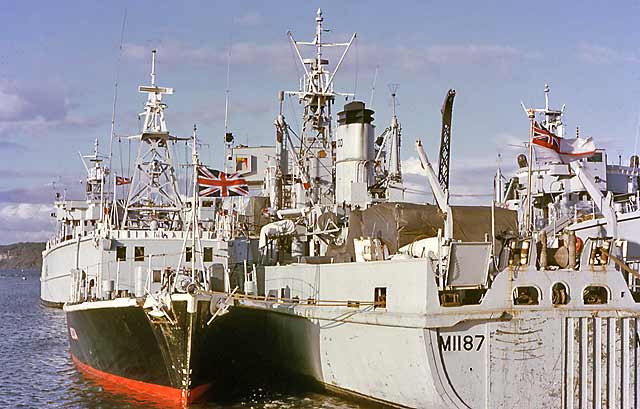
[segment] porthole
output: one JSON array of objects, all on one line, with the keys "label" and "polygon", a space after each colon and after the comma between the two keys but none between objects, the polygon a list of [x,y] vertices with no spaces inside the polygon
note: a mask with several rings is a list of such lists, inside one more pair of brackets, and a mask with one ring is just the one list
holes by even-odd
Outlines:
[{"label": "porthole", "polygon": [[569,291],[566,285],[561,282],[556,282],[552,287],[552,294],[551,299],[553,305],[566,305],[569,301]]},{"label": "porthole", "polygon": [[607,304],[609,299],[609,293],[607,288],[603,286],[589,286],[584,289],[583,294],[583,301],[585,305]]},{"label": "porthole", "polygon": [[513,296],[514,298],[514,305],[538,305],[540,300],[540,292],[536,287],[532,286],[523,286],[515,288]]}]

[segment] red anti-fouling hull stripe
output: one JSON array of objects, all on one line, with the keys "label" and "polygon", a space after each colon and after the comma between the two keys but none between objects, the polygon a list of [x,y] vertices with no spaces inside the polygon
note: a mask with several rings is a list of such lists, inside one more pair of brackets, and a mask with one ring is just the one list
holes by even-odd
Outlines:
[{"label": "red anti-fouling hull stripe", "polygon": [[210,384],[201,385],[192,389],[189,392],[167,386],[154,384],[126,378],[98,370],[80,361],[75,355],[71,354],[72,360],[79,370],[89,377],[95,379],[101,383],[105,390],[128,395],[134,395],[139,398],[144,399],[154,398],[168,402],[173,402],[177,404],[190,403],[199,399],[209,388]]}]

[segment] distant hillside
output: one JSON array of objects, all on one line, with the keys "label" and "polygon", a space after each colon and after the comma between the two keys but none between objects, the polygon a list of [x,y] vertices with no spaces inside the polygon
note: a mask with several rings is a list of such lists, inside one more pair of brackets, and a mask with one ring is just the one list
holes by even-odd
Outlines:
[{"label": "distant hillside", "polygon": [[40,243],[26,242],[24,243],[18,243],[7,245],[0,245],[0,269],[40,269],[42,265],[42,252],[45,248],[45,243]]}]

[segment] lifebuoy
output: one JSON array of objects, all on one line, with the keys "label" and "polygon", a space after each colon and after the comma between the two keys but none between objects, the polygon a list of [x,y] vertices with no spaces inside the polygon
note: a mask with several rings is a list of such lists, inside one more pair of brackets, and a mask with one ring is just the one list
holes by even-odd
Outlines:
[{"label": "lifebuoy", "polygon": [[576,253],[579,253],[582,247],[583,243],[582,239],[578,237],[576,237]]}]

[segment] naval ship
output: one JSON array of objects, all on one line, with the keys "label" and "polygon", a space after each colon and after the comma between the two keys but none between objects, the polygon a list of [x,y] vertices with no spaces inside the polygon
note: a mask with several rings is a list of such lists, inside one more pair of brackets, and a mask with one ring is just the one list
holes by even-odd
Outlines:
[{"label": "naval ship", "polygon": [[[640,311],[637,282],[640,275],[624,257],[629,242],[605,229],[590,230],[580,241],[576,229],[539,226],[531,204],[523,222],[518,223],[514,213],[496,206],[481,208],[450,206],[448,191],[431,165],[419,139],[415,145],[437,205],[404,204],[393,199],[400,181],[397,163],[385,168],[386,145],[375,134],[373,111],[357,100],[347,103],[338,114],[335,129],[332,116],[335,98],[345,95],[334,91],[334,77],[352,42],[324,43],[323,15],[317,11],[315,39],[301,43],[288,34],[305,73],[299,90],[288,94],[298,97],[303,107],[303,126],[299,136],[287,123],[282,112],[276,120],[276,159],[288,153],[289,161],[277,160],[266,174],[265,185],[270,191],[269,223],[260,231],[261,273],[247,281],[246,294],[235,294],[229,315],[253,317],[254,336],[261,340],[251,351],[278,369],[298,378],[308,378],[332,390],[395,407],[420,408],[563,408],[640,407],[638,318]],[[322,51],[327,46],[345,47],[339,63],[331,71]],[[594,163],[598,151],[564,168],[585,175],[585,162]],[[399,143],[400,127],[395,116],[386,139]],[[533,203],[537,190],[528,183],[526,203]],[[311,47],[316,53],[305,59],[301,47]],[[536,112],[529,110],[532,132]]]},{"label": "naval ship", "polygon": [[[96,217],[95,230],[78,229],[78,234],[70,239],[50,244],[45,253],[46,271],[54,266],[70,272],[56,298],[64,302],[71,356],[77,367],[89,377],[96,379],[105,390],[128,395],[139,401],[163,407],[188,405],[210,391],[224,391],[235,386],[234,372],[245,381],[254,370],[233,361],[236,356],[252,357],[246,344],[254,338],[242,332],[241,322],[227,317],[230,300],[245,277],[254,273],[247,268],[254,261],[250,236],[252,219],[247,217],[253,198],[249,196],[253,189],[240,175],[252,176],[260,171],[241,153],[232,154],[233,134],[225,133],[226,159],[236,158],[239,163],[227,164],[238,171],[229,173],[206,167],[199,160],[196,126],[190,138],[176,137],[166,127],[164,95],[174,93],[171,88],[157,86],[155,80],[155,50],[152,54],[151,86],[141,86],[139,90],[148,94],[142,132],[129,138],[138,142],[138,153],[125,202],[116,202]],[[172,146],[183,141],[191,145],[190,190],[179,195]],[[65,224],[74,214],[64,213],[62,220]],[[248,358],[250,364],[259,362]],[[64,202],[59,207],[66,210]]]}]

